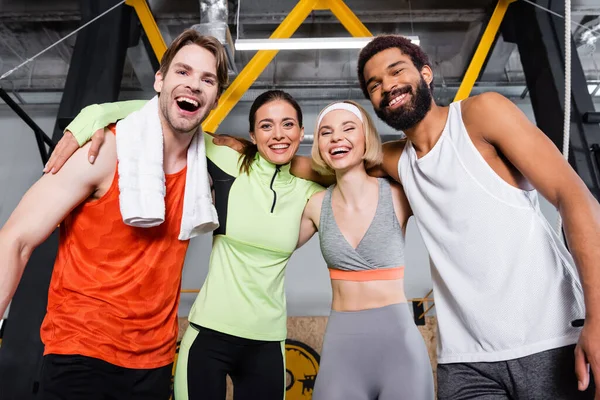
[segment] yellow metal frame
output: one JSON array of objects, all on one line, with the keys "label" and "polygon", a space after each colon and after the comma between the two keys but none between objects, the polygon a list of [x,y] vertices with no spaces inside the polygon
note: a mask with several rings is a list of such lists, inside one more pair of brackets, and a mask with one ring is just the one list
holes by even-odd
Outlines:
[{"label": "yellow metal frame", "polygon": [[[269,38],[280,39],[290,38],[313,10],[330,10],[353,37],[372,37],[371,33],[342,0],[300,0]],[[203,130],[210,132],[215,132],[220,124],[277,54],[278,50],[263,50],[257,52],[222,95],[217,108],[211,112],[203,124]],[[502,21],[510,4],[517,0],[499,0],[481,39],[463,79],[454,100],[463,100],[469,96],[495,40]],[[149,8],[145,0],[126,0],[126,4],[134,8],[140,20],[157,59],[161,59],[167,47]]]},{"label": "yellow metal frame", "polygon": [[[280,39],[290,38],[313,10],[329,10],[333,13],[353,37],[371,37],[371,33],[348,7],[343,0],[300,0],[294,8],[281,23],[269,38]],[[215,132],[220,124],[277,54],[278,50],[259,50],[221,96],[218,107],[212,111],[203,123],[203,129],[208,132]],[[166,50],[166,46],[154,19],[145,0],[126,0],[126,4],[134,7],[156,56],[160,60]]]},{"label": "yellow metal frame", "polygon": [[509,5],[516,0],[499,0],[481,39],[463,79],[454,100],[457,101],[465,99],[469,96],[476,81],[480,74],[482,68],[494,42]]},{"label": "yellow metal frame", "polygon": [[161,59],[167,48],[163,38],[152,14],[146,1],[147,0],[126,0],[125,4],[132,6],[135,10],[156,56],[159,62]]},{"label": "yellow metal frame", "polygon": [[[361,37],[373,36],[342,0],[300,0],[294,8],[272,34],[269,38],[276,39],[290,38],[312,11],[317,10],[329,9],[347,29],[351,35]],[[224,119],[277,54],[278,50],[263,50],[256,53],[220,98],[218,107],[212,111],[203,124],[203,130],[210,132],[215,132],[219,125]]]}]

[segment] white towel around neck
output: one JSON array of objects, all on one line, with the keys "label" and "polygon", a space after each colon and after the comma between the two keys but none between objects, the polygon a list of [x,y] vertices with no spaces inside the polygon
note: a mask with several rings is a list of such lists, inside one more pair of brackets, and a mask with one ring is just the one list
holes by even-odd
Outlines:
[{"label": "white towel around neck", "polygon": [[[120,197],[120,209],[124,223],[131,226],[145,228],[162,224],[165,219],[166,180],[163,165],[163,136],[159,112],[158,95],[141,108],[116,124],[116,139]],[[187,154],[187,168],[182,219],[179,240],[187,240],[200,234],[211,232],[219,226],[216,209],[213,204],[207,168],[205,145],[201,127],[190,143]]]}]

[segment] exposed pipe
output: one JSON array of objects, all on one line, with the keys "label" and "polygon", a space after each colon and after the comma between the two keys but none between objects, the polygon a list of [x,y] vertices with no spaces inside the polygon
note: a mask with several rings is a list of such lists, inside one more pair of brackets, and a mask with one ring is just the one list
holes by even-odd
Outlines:
[{"label": "exposed pipe", "polygon": [[227,23],[228,19],[228,7],[227,0],[200,0],[200,23],[206,23],[223,22]]},{"label": "exposed pipe", "polygon": [[201,34],[215,37],[225,48],[228,59],[228,68],[230,74],[237,74],[234,61],[234,46],[228,26],[228,0],[200,0],[200,23],[191,27],[196,30]]}]

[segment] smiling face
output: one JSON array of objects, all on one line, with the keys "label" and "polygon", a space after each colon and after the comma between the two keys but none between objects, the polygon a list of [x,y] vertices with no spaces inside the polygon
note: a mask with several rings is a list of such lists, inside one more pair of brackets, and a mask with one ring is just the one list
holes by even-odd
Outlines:
[{"label": "smiling face", "polygon": [[363,124],[359,118],[352,112],[345,110],[334,110],[327,113],[323,118],[318,127],[318,147],[320,156],[327,166],[336,172],[341,172],[349,170],[360,165],[364,166],[364,157],[366,149],[366,139]]},{"label": "smiling face", "polygon": [[300,126],[297,113],[294,107],[289,102],[279,99],[264,104],[258,108],[255,114],[253,132],[250,132],[251,140],[257,145],[260,155],[270,162],[277,165],[281,165],[289,163],[297,151],[304,136],[304,129]]},{"label": "smiling face", "polygon": [[428,66],[424,66],[421,71],[416,68],[410,57],[404,54],[397,48],[388,48],[374,55],[365,65],[363,74],[370,100],[378,117],[396,130],[405,130],[413,127],[424,118],[431,108],[432,104],[432,95],[429,86],[433,78],[432,71]]},{"label": "smiling face", "polygon": [[192,134],[196,132],[201,123],[212,109],[217,106],[219,84],[217,78],[217,64],[215,56],[209,51],[195,44],[189,44],[181,48],[174,57],[165,75],[160,72],[156,73],[154,88],[159,94],[159,105],[161,112],[161,119],[175,134]]}]

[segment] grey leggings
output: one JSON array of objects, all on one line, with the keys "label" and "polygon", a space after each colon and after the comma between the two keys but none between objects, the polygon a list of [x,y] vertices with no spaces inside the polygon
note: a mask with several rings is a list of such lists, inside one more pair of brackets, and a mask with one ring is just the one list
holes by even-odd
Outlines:
[{"label": "grey leggings", "polygon": [[320,400],[434,400],[434,388],[431,364],[424,341],[414,322],[406,302],[375,309],[353,312],[331,312],[325,336],[320,366],[312,399]]}]

